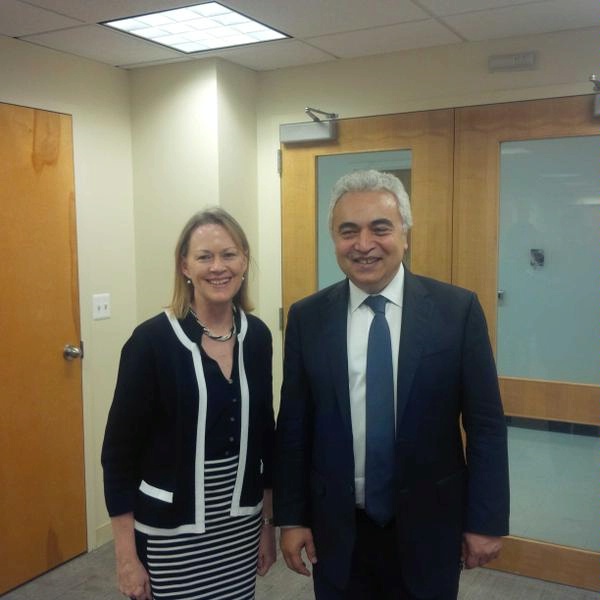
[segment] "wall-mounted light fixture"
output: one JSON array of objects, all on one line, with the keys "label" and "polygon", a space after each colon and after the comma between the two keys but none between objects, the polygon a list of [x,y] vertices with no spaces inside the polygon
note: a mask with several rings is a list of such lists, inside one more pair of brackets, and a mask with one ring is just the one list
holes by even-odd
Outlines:
[{"label": "wall-mounted light fixture", "polygon": [[[337,140],[337,113],[326,112],[316,108],[306,107],[304,112],[313,120],[308,122],[280,124],[279,133],[280,143],[288,144],[308,142],[325,141]],[[321,119],[318,115],[323,115],[325,119]]]}]

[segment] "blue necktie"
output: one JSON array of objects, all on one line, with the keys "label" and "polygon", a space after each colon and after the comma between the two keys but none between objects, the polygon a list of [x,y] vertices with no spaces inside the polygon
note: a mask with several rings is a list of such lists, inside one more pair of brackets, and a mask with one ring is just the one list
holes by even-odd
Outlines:
[{"label": "blue necktie", "polygon": [[366,454],[365,477],[365,510],[374,521],[383,526],[393,518],[394,511],[393,502],[394,449],[395,441],[395,420],[392,359],[390,331],[385,316],[386,299],[381,295],[369,297],[363,302],[373,310],[374,315],[369,332],[367,352],[366,387]]}]

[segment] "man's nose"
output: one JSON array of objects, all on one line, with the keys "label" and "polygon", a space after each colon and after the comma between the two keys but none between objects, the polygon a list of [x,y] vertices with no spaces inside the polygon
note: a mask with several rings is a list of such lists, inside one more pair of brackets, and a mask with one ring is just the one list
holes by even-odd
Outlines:
[{"label": "man's nose", "polygon": [[361,230],[356,240],[355,247],[358,250],[364,252],[369,251],[372,247],[373,244],[371,232],[367,230]]}]

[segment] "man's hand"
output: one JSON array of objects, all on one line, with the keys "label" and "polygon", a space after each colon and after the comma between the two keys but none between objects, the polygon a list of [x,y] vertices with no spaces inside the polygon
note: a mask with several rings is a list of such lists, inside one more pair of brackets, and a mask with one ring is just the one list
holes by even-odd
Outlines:
[{"label": "man's hand", "polygon": [[280,547],[286,563],[290,569],[300,574],[310,576],[310,572],[302,559],[302,549],[304,549],[308,560],[312,565],[316,564],[317,560],[311,529],[302,527],[292,527],[288,528],[281,528],[280,543]]},{"label": "man's hand", "polygon": [[462,558],[465,568],[470,569],[482,566],[499,556],[502,545],[502,537],[489,536],[472,533],[463,533]]}]

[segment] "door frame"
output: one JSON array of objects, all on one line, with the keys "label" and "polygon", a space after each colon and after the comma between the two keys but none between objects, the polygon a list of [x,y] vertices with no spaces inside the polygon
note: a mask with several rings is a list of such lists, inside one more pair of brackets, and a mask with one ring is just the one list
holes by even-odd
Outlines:
[{"label": "door frame", "polygon": [[[455,144],[453,258],[453,283],[476,291],[484,308],[494,349],[497,333],[498,227],[500,200],[499,192],[500,146],[502,142],[593,135],[600,135],[600,125],[592,119],[594,95],[569,97],[457,108],[455,115]],[[600,426],[598,407],[600,386],[507,377],[499,377],[505,414],[511,416]],[[600,591],[600,553],[510,535],[506,540],[500,558],[492,563],[492,568],[588,589]]]},{"label": "door frame", "polygon": [[338,140],[320,144],[308,143],[283,145],[281,189],[282,205],[282,288],[284,320],[292,302],[317,291],[317,210],[316,164],[318,156],[360,152],[411,149],[412,155],[411,178],[411,202],[415,229],[411,231],[411,266],[416,272],[449,282],[451,278],[452,214],[452,194],[454,125],[452,108],[420,112],[338,120]]}]

